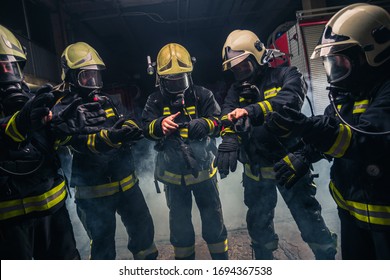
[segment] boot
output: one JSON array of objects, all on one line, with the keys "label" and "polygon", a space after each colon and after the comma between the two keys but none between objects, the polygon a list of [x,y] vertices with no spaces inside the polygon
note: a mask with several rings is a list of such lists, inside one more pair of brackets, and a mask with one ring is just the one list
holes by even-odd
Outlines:
[{"label": "boot", "polygon": [[220,253],[210,253],[212,259],[215,260],[227,260],[229,259],[228,252],[227,250],[226,252]]},{"label": "boot", "polygon": [[251,246],[256,260],[272,260],[274,259],[273,252],[276,249],[270,248],[272,249],[267,248],[268,246],[252,243]]},{"label": "boot", "polygon": [[315,256],[316,261],[317,260],[335,260],[335,256],[337,252],[337,237],[336,233],[331,233],[332,242],[325,244],[317,244],[313,243],[309,244]]}]

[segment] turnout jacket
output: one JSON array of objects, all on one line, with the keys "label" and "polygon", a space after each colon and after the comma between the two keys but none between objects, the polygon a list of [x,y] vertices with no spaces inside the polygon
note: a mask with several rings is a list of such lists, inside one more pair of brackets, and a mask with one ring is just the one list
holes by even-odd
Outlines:
[{"label": "turnout jacket", "polygon": [[[330,191],[338,207],[347,211],[354,217],[359,225],[364,228],[390,230],[390,164],[389,160],[390,150],[390,134],[382,135],[369,135],[355,131],[341,121],[333,107],[329,106],[325,111],[325,115],[336,119],[337,125],[327,128],[328,139],[332,139],[332,145],[320,148],[325,154],[333,157],[333,164],[331,168],[331,174]],[[346,97],[336,104],[342,118],[353,126],[364,131],[375,132],[390,131],[390,79],[376,85],[368,96],[370,97],[355,99]],[[321,146],[322,139],[313,139],[316,147]]]},{"label": "turnout jacket", "polygon": [[[110,97],[103,94],[95,94],[95,97],[83,98],[83,103],[94,102],[99,102],[102,108],[106,113],[106,119],[104,123],[99,125],[99,131],[95,133],[81,135],[64,135],[57,140],[57,144],[70,147],[73,154],[71,182],[71,186],[76,188],[75,193],[76,198],[83,199],[109,196],[121,191],[125,191],[133,187],[138,180],[134,173],[135,169],[131,143],[120,143],[116,144],[111,142],[108,136],[107,129],[111,128],[123,115],[119,108],[114,103]],[[54,114],[70,104],[76,98],[81,97],[75,92],[66,90],[62,99],[54,106],[53,110]],[[139,127],[133,118],[127,117],[124,125]]]},{"label": "turnout jacket", "polygon": [[[241,96],[242,88],[239,83],[233,83],[228,92],[222,107],[221,121],[227,120],[227,114],[237,108],[241,108],[246,107],[251,116],[253,115],[250,131],[240,136],[241,144],[239,159],[242,163],[254,166],[272,166],[274,162],[282,158],[298,143],[297,139],[280,138],[272,134],[262,125],[265,117],[269,112],[276,111],[284,115],[283,106],[285,105],[300,111],[307,91],[307,87],[302,75],[296,67],[287,67],[273,68],[267,67],[262,74],[257,76],[252,84],[257,88],[258,92],[250,98]],[[225,126],[221,133],[223,138],[225,135],[237,133],[232,126]]]},{"label": "turnout jacket", "polygon": [[54,138],[47,126],[26,135],[21,134],[16,124],[15,119],[19,111],[13,115],[0,119],[0,223],[5,222],[10,222],[33,217],[40,217],[54,213],[64,205],[67,193],[65,181],[60,171],[60,165],[54,149]]},{"label": "turnout jacket", "polygon": [[[164,183],[183,185],[189,185],[198,183],[213,177],[216,173],[216,168],[212,167],[213,155],[216,151],[215,138],[219,133],[218,117],[220,114],[220,108],[211,91],[201,86],[194,85],[184,93],[184,103],[183,107],[177,107],[172,105],[170,99],[163,96],[161,92],[155,92],[150,95],[147,101],[142,114],[143,127],[144,135],[149,139],[157,142],[155,148],[158,152],[155,173],[156,179]],[[192,140],[188,139],[188,128],[186,125],[190,119],[203,118],[207,123],[209,127],[209,136],[201,140]],[[183,124],[177,132],[165,137],[163,133],[161,124],[163,119],[178,112],[182,112],[179,116],[175,118],[175,122]],[[184,157],[189,156],[191,161],[196,163],[196,169],[199,174],[194,174]],[[187,156],[183,152],[183,144],[188,153]]]}]

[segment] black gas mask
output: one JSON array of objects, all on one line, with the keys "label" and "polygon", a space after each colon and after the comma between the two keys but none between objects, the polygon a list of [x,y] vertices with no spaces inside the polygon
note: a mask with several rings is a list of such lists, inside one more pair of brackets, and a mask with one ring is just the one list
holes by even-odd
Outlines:
[{"label": "black gas mask", "polygon": [[186,90],[190,87],[191,83],[191,79],[188,73],[181,73],[179,74],[166,75],[160,77],[160,88],[164,96],[169,98],[172,106],[178,108],[184,108],[184,94]]}]

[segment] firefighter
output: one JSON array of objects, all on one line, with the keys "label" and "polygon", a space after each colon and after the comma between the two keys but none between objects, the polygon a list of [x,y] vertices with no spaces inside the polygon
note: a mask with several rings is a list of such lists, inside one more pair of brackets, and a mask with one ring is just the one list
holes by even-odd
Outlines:
[{"label": "firefighter", "polygon": [[[390,152],[390,114],[389,110],[390,102],[390,18],[387,11],[378,6],[366,4],[354,4],[344,8],[334,15],[326,25],[319,44],[315,48],[312,58],[321,57],[330,85],[329,95],[331,103],[326,109],[324,115],[308,117],[286,107],[284,116],[274,113],[267,116],[267,124],[270,130],[276,134],[300,135],[311,146],[306,152],[308,162],[321,159],[322,154],[333,160],[330,176],[330,192],[336,203],[341,224],[341,250],[343,259],[390,259],[390,191],[388,186],[390,179],[390,165],[388,159]],[[290,171],[286,170],[281,176],[287,177]]]},{"label": "firefighter", "polygon": [[67,195],[64,177],[59,174],[60,165],[55,155],[54,140],[50,132],[50,128],[47,124],[50,118],[50,105],[55,97],[51,94],[40,91],[32,95],[24,81],[22,70],[26,62],[26,55],[22,46],[16,37],[4,26],[0,26],[0,109],[1,113],[0,140],[0,259],[39,259],[43,260],[80,259],[73,232],[71,221],[65,203]]},{"label": "firefighter", "polygon": [[176,43],[169,43],[160,50],[157,57],[157,83],[160,90],[150,95],[143,110],[142,117],[144,124],[144,133],[147,138],[157,142],[155,148],[158,152],[155,173],[156,179],[164,184],[167,203],[169,210],[170,240],[174,248],[175,259],[195,259],[195,235],[191,217],[193,194],[200,212],[202,224],[202,236],[207,243],[212,259],[228,259],[228,253],[227,232],[224,224],[216,177],[216,168],[212,167],[215,149],[215,139],[219,130],[218,119],[220,108],[210,90],[193,84],[191,76],[194,60],[183,46]]},{"label": "firefighter", "polygon": [[[75,112],[64,113],[75,100],[80,100],[82,104],[97,102],[105,112],[105,121],[97,126],[99,131],[95,132],[75,135],[53,124],[53,128],[60,139],[60,144],[71,147],[73,154],[71,182],[71,186],[75,188],[75,200],[77,208],[77,213],[90,239],[90,259],[116,259],[115,245],[116,213],[120,216],[129,237],[128,248],[133,255],[134,259],[156,259],[159,254],[154,243],[154,228],[153,221],[143,195],[139,186],[139,181],[134,172],[135,167],[132,152],[133,144],[142,137],[142,132],[134,119],[128,116],[124,116],[119,107],[110,97],[100,92],[103,85],[101,71],[106,67],[96,50],[86,43],[78,42],[68,46],[64,51],[61,57],[62,73],[62,83],[54,88],[53,93],[63,96],[53,108],[53,119],[57,117],[61,119],[77,117]],[[78,124],[74,119],[73,123]]]},{"label": "firefighter", "polygon": [[235,80],[229,90],[222,106],[221,120],[223,127],[221,132],[222,142],[219,146],[215,164],[218,168],[221,178],[226,177],[230,171],[235,171],[237,164],[237,158],[244,166],[243,180],[244,192],[244,201],[248,209],[246,220],[248,229],[256,259],[273,259],[273,252],[278,246],[278,236],[275,232],[273,220],[277,199],[277,188],[281,194],[298,226],[304,241],[308,243],[317,259],[334,259],[336,252],[336,235],[331,233],[327,227],[321,215],[321,207],[315,197],[316,189],[310,173],[306,172],[304,177],[289,189],[283,186],[278,185],[273,170],[273,164],[301,145],[298,139],[284,139],[275,137],[264,128],[264,116],[271,111],[279,111],[285,103],[298,110],[301,108],[307,89],[306,84],[301,74],[296,67],[290,67],[270,68],[268,62],[270,52],[253,32],[246,30],[235,30],[229,34],[222,50],[223,61],[222,65],[224,71],[229,70],[233,72]]}]

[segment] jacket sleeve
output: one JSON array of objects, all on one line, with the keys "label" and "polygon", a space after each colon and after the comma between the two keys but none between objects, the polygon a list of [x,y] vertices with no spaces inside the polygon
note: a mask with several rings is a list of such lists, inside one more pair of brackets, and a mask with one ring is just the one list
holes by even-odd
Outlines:
[{"label": "jacket sleeve", "polygon": [[235,134],[234,128],[233,127],[233,123],[228,120],[227,115],[235,109],[240,107],[239,99],[239,95],[236,91],[234,85],[232,85],[229,89],[223,103],[221,110],[220,123],[221,121],[221,130],[220,134],[223,138],[226,134]]},{"label": "jacket sleeve", "polygon": [[296,110],[300,111],[307,92],[307,85],[302,75],[296,67],[282,67],[284,68],[270,69],[275,73],[271,73],[278,75],[281,82],[280,88],[274,89],[274,92],[263,92],[265,100],[246,106],[245,108],[248,112],[249,116],[253,121],[254,124],[261,125],[264,121],[266,115],[270,112],[275,111],[285,116],[283,106],[287,106]]},{"label": "jacket sleeve", "polygon": [[[357,132],[344,123],[340,122],[329,135],[328,139],[331,141],[323,151],[324,153],[333,157],[338,158],[342,157],[354,160],[368,161],[377,159],[389,154],[390,152],[390,133],[379,135],[371,135],[364,133]],[[371,100],[371,102],[365,112],[361,114],[358,123],[354,127],[361,130],[371,132],[381,132],[390,131],[390,124],[388,120],[390,119],[390,81],[381,87],[381,88]]]},{"label": "jacket sleeve", "polygon": [[164,137],[161,125],[162,121],[165,117],[161,115],[162,113],[158,106],[158,100],[155,94],[149,95],[149,97],[145,105],[144,109],[142,113],[142,126],[143,132],[145,137],[151,140],[157,141]]},{"label": "jacket sleeve", "polygon": [[215,99],[213,94],[210,90],[203,89],[203,94],[201,102],[200,115],[199,117],[203,118],[207,123],[209,127],[209,136],[215,137],[219,135],[220,131],[220,122],[219,117],[221,113],[221,109],[219,105]]}]

